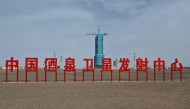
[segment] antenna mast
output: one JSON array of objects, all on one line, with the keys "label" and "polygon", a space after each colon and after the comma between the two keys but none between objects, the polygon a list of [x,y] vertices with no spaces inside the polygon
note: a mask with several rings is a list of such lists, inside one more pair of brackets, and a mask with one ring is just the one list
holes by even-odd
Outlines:
[{"label": "antenna mast", "polygon": [[135,67],[135,52],[134,54],[134,69]]},{"label": "antenna mast", "polygon": [[98,34],[100,34],[100,26],[98,26]]}]

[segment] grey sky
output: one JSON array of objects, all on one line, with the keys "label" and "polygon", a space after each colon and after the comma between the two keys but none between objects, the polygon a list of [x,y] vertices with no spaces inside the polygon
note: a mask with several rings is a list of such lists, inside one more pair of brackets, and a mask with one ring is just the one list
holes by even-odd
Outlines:
[{"label": "grey sky", "polygon": [[131,68],[134,64],[133,54],[136,53],[136,57],[146,58],[147,57],[149,61],[149,66],[153,66],[153,61],[159,57],[165,60],[168,67],[177,57],[184,66],[190,66],[190,49],[189,51],[190,43],[190,0],[95,0],[54,0],[56,1],[48,0],[0,0],[0,66],[4,65],[6,60],[13,56],[19,60],[20,66],[24,66],[25,61],[25,57],[39,57],[39,66],[42,67],[45,57],[53,57],[54,52],[56,52],[56,56],[59,60],[58,64],[60,65],[60,56],[63,55],[63,61],[62,65],[65,64],[65,58],[74,56],[76,60],[76,67],[83,67],[85,64],[82,58],[94,58],[95,48],[95,36],[86,35],[86,33],[96,33],[99,25],[102,33],[106,32],[108,35],[104,37],[104,51],[105,57],[111,57],[113,62],[116,56],[117,59],[125,57],[131,60],[130,66]]}]

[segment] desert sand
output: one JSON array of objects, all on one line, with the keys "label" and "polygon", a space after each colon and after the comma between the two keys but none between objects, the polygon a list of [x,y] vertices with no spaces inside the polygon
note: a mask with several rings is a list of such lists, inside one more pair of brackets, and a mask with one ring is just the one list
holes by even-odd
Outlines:
[{"label": "desert sand", "polygon": [[16,72],[14,71],[13,73],[9,72],[9,80],[7,84],[5,81],[5,70],[0,70],[0,109],[146,109],[190,109],[190,69],[183,69],[183,81],[179,81],[179,73],[174,73],[174,81],[170,81],[170,69],[166,70],[166,81],[163,81],[163,76],[161,72],[157,73],[157,81],[153,81],[154,79],[153,70],[149,70],[149,79],[146,83],[145,73],[140,73],[138,83],[136,80],[136,76],[135,69],[131,69],[131,82],[128,81],[128,73],[126,72],[121,74],[121,82],[118,82],[118,70],[113,70],[113,82],[110,82],[110,73],[103,73],[103,82],[100,81],[100,70],[95,71],[95,82],[92,82],[92,73],[85,73],[85,82],[82,82],[82,75],[81,70],[77,70],[77,80],[75,83],[73,80],[73,72],[67,73],[67,79],[65,83],[63,80],[63,70],[59,69],[58,72],[58,82],[54,81],[55,77],[55,73],[51,72],[47,73],[47,83],[44,82],[44,71],[39,69],[39,80],[37,84],[35,81],[35,73],[28,73],[28,83],[25,83],[25,74],[24,70],[19,70],[19,81],[20,82],[16,83]]}]

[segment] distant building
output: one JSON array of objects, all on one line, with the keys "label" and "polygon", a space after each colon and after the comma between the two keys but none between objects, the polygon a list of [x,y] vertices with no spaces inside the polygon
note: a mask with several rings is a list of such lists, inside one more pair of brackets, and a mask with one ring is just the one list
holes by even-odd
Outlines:
[{"label": "distant building", "polygon": [[115,61],[113,61],[113,67],[117,66],[115,65]]},{"label": "distant building", "polygon": [[113,67],[118,67],[118,60],[116,58],[114,62],[113,60]]},{"label": "distant building", "polygon": [[118,61],[119,60],[115,59],[115,67],[118,67]]}]

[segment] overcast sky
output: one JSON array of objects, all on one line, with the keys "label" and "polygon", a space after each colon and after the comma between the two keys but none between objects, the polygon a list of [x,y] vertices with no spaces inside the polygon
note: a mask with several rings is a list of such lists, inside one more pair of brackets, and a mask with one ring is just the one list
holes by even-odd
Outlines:
[{"label": "overcast sky", "polygon": [[60,65],[60,56],[63,56],[63,60],[62,65],[65,65],[65,58],[70,57],[74,57],[76,60],[76,67],[82,67],[86,65],[82,58],[93,58],[95,54],[95,36],[91,35],[86,35],[86,33],[97,33],[98,25],[100,26],[101,33],[105,33],[109,34],[104,37],[104,51],[105,57],[111,57],[112,61],[116,58],[130,58],[130,67],[134,66],[134,58],[133,54],[136,53],[136,58],[140,57],[143,58],[148,58],[149,62],[149,66],[153,66],[153,61],[160,57],[166,61],[166,65],[169,67],[176,57],[184,66],[190,66],[190,0],[53,0],[0,0],[0,66],[5,65],[5,61],[12,56],[19,61],[20,66],[24,66],[26,56],[27,57],[39,57],[39,67],[43,66],[44,59],[47,57],[54,57],[54,51],[58,60],[58,65]]}]

